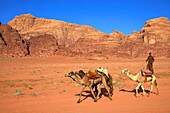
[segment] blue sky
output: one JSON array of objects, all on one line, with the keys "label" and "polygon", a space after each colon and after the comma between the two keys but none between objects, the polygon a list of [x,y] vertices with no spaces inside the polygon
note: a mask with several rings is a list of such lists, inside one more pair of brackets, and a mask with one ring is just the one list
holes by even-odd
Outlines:
[{"label": "blue sky", "polygon": [[28,1],[22,0],[1,0],[0,11],[0,21],[4,24],[6,24],[16,16],[30,13],[35,16],[39,18],[40,17],[50,19],[54,19],[82,25],[89,25],[101,31],[109,34],[115,30],[117,30],[125,34],[130,34],[135,30],[140,31],[143,26],[147,20],[160,17],[166,17],[170,19],[170,0],[26,0]]}]

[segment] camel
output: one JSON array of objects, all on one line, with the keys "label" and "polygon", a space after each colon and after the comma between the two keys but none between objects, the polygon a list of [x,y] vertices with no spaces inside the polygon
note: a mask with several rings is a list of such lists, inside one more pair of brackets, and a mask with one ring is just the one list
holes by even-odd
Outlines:
[{"label": "camel", "polygon": [[[114,91],[113,86],[113,82],[111,81],[113,81],[112,77],[108,72],[106,76],[105,76],[103,72],[99,72],[99,70],[97,72],[97,70],[94,72],[91,73],[95,73],[96,75],[96,73],[100,75],[98,76],[105,78],[101,80],[104,80],[99,82],[102,83],[104,83],[104,86],[108,92],[110,90],[110,94],[112,97],[113,93],[113,89]],[[77,74],[82,78],[86,75],[85,74],[83,71],[83,70],[78,71],[80,72],[74,72]],[[91,71],[87,72],[89,73],[86,73],[88,76],[89,78]],[[101,68],[100,69],[105,69],[100,67],[97,69]],[[89,80],[91,80],[90,78]],[[108,87],[106,87],[107,85]],[[106,88],[110,88],[108,89]],[[95,87],[95,84],[94,85]]]},{"label": "camel", "polygon": [[[110,91],[108,90],[110,90],[108,86],[107,85],[105,78],[101,76],[97,79],[90,79],[87,73],[86,75],[82,70],[81,72],[82,72],[84,73],[80,73],[80,71],[79,72],[70,72],[67,74],[65,74],[66,77],[70,77],[71,78],[79,84],[81,84],[83,87],[80,93],[79,99],[78,99],[77,103],[80,103],[81,101],[81,99],[82,93],[86,87],[90,87],[89,88],[94,99],[94,102],[97,102],[97,98],[98,100],[100,93],[101,95],[101,91],[100,86],[102,82],[104,86],[108,92],[109,96],[109,99],[112,100],[111,97]],[[97,87],[98,92],[97,95],[96,97],[93,91],[93,88],[94,86]]]},{"label": "camel", "polygon": [[155,86],[157,90],[157,94],[156,92],[157,96],[159,93],[158,89],[158,85],[156,81],[156,77],[152,74],[153,75],[146,77],[148,76],[142,76],[142,71],[138,71],[140,72],[135,75],[131,74],[129,70],[125,69],[121,71],[123,72],[121,73],[123,73],[127,76],[134,81],[138,82],[138,84],[136,88],[136,92],[135,96],[138,97],[139,96],[138,89],[141,87],[143,91],[143,95],[145,95],[145,91],[143,85],[143,83],[147,82],[151,82],[151,83],[150,87],[151,85],[150,92],[148,94],[149,97],[151,92],[152,92],[153,88],[153,86]]},{"label": "camel", "polygon": [[94,81],[96,83],[98,90],[99,91],[97,96],[99,96],[99,93],[101,93],[99,89],[100,89],[99,84],[100,79],[97,83],[96,79],[95,81],[93,80],[89,80],[88,76],[86,75],[81,78],[78,74],[74,72],[71,72],[69,73],[64,76],[69,77],[71,78],[79,84],[81,84],[83,87],[81,92],[80,93],[79,100],[76,102],[79,103],[81,102],[82,91],[83,92],[86,87],[90,87],[89,88],[94,99],[94,102],[97,102],[97,98],[94,93],[92,87],[94,85]]}]

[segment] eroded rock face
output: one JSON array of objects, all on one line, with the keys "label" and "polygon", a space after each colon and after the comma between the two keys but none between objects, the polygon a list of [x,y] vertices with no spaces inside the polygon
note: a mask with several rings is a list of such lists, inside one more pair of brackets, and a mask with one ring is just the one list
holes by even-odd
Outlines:
[{"label": "eroded rock face", "polygon": [[[91,59],[111,59],[115,57],[133,58],[144,57],[148,56],[148,52],[152,52],[155,57],[170,57],[170,21],[166,18],[163,17],[150,20],[147,21],[144,26],[140,32],[133,31],[131,35],[126,35],[116,30],[110,34],[106,34],[91,27],[90,26],[73,24],[61,21],[49,19],[39,18],[34,17],[30,14],[26,14],[24,15],[18,16],[8,23],[10,25],[18,30],[21,35],[21,37],[28,40],[27,46],[28,50],[28,55],[33,56],[50,56],[54,54],[58,54],[67,56],[80,57]],[[4,44],[3,40],[0,41]]]},{"label": "eroded rock face", "polygon": [[3,57],[22,57],[28,55],[28,52],[27,47],[25,42],[21,37],[19,33],[14,29],[8,25],[4,24],[1,24],[0,27],[0,56]]},{"label": "eroded rock face", "polygon": [[44,35],[43,35],[32,37],[28,40],[28,47],[30,56],[35,57],[43,57],[55,55],[53,54],[59,49],[57,40],[56,40],[54,36],[46,34]]},{"label": "eroded rock face", "polygon": [[141,35],[142,33],[144,38],[144,43],[147,44],[155,44],[157,42],[166,42],[170,43],[170,21],[168,21],[168,18],[162,17],[154,19],[152,19],[147,21],[141,31]]},{"label": "eroded rock face", "polygon": [[11,25],[14,28],[18,30],[21,35],[24,39],[28,39],[32,36],[37,36],[47,34],[53,35],[58,41],[58,44],[61,45],[67,46],[67,47],[73,44],[80,38],[86,38],[97,39],[103,37],[103,35],[107,35],[106,34],[102,32],[97,30],[92,27],[85,25],[81,25],[73,24],[62,21],[50,19],[38,18],[35,17],[30,14],[24,14],[26,15],[17,16],[7,24]]}]

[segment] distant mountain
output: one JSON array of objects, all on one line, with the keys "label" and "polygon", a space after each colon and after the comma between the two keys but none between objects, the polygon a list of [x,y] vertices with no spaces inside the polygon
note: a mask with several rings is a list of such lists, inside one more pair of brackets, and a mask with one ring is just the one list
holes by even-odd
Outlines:
[{"label": "distant mountain", "polygon": [[90,26],[85,25],[81,25],[69,23],[62,21],[55,20],[51,19],[37,18],[33,16],[30,14],[23,14],[25,15],[17,16],[11,21],[8,24],[14,28],[18,30],[18,31],[24,39],[28,39],[32,36],[38,36],[44,34],[48,34],[52,35],[57,39],[59,44],[61,45],[68,46],[72,44],[80,38],[87,38],[96,39],[101,38],[105,35],[109,35],[97,30]]},{"label": "distant mountain", "polygon": [[[88,59],[111,59],[117,57],[133,58],[140,57],[146,57],[150,51],[156,57],[170,57],[170,22],[168,18],[162,17],[150,20],[147,21],[143,27],[140,32],[133,31],[131,35],[126,35],[116,30],[109,34],[104,33],[90,26],[84,25],[79,25],[51,19],[37,18],[29,14],[24,14],[26,15],[17,16],[12,20],[8,23],[12,28],[17,30],[20,35],[21,39],[25,41],[27,50],[26,55],[33,56],[49,56],[57,54],[68,56],[78,57],[82,57]],[[4,35],[0,29],[1,36],[0,34],[0,39],[5,41]],[[10,35],[9,38],[13,38]],[[2,51],[3,46],[0,49]],[[10,54],[6,56],[10,56]]]}]

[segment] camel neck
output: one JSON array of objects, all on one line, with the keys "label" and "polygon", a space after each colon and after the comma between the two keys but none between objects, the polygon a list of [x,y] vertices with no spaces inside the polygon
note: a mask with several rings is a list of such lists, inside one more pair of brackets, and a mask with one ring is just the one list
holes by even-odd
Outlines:
[{"label": "camel neck", "polygon": [[85,85],[85,81],[86,77],[85,75],[83,78],[78,77],[78,74],[77,76],[76,74],[74,79],[78,84]]},{"label": "camel neck", "polygon": [[134,75],[129,72],[127,72],[126,75],[131,79],[135,81],[137,80],[137,75]]}]

